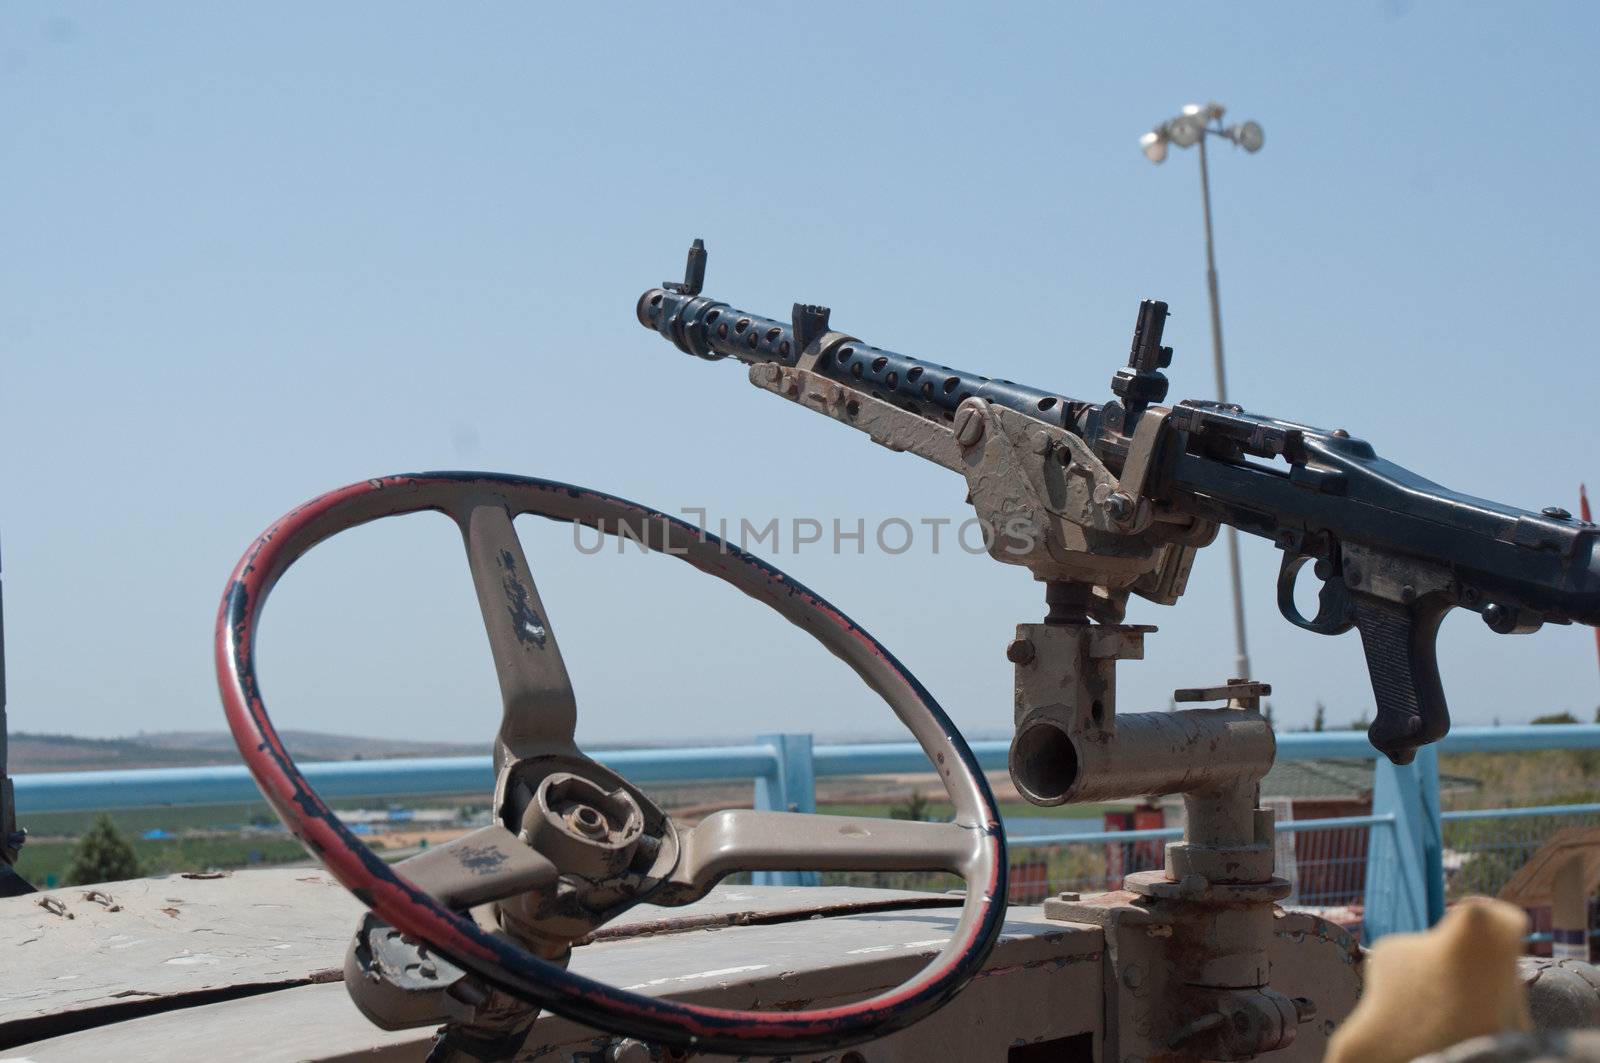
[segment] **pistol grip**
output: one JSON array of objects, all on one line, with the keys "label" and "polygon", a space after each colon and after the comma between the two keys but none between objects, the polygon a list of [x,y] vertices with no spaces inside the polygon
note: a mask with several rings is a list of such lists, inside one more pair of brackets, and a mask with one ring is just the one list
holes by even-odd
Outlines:
[{"label": "pistol grip", "polygon": [[1376,715],[1367,732],[1372,745],[1398,766],[1412,762],[1417,748],[1442,738],[1449,730],[1449,715],[1436,660],[1436,637],[1441,620],[1451,605],[1441,596],[1427,596],[1407,605],[1361,594],[1353,595],[1354,622],[1360,634],[1376,701]]}]

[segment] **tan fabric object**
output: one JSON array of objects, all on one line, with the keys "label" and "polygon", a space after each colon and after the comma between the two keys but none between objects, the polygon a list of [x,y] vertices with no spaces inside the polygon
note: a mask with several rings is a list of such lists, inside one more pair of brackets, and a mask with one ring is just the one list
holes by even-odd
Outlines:
[{"label": "tan fabric object", "polygon": [[1531,1025],[1516,963],[1529,925],[1521,908],[1489,898],[1471,898],[1449,909],[1437,926],[1424,933],[1390,935],[1377,942],[1365,962],[1365,985],[1358,1005],[1331,1039],[1324,1063],[1404,1063],[1471,1038],[1510,1030],[1527,1031]]}]

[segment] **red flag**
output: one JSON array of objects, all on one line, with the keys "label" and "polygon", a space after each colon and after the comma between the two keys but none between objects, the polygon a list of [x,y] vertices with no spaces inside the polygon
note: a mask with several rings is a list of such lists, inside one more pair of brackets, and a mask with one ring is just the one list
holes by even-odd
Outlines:
[{"label": "red flag", "polygon": [[[1592,521],[1591,509],[1584,484],[1580,484],[1580,518],[1586,522]],[[1595,629],[1597,649],[1597,654],[1600,654],[1600,626]]]}]

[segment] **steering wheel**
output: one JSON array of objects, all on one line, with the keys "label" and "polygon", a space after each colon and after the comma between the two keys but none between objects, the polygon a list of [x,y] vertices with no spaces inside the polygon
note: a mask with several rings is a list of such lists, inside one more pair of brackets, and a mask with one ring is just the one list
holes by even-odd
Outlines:
[{"label": "steering wheel", "polygon": [[[986,779],[965,740],[925,688],[876,640],[813,592],[756,558],[675,517],[610,495],[557,482],[506,475],[442,472],[370,479],[330,492],[289,512],[251,544],[229,580],[216,627],[215,660],[221,696],[234,739],[258,786],[292,833],[376,916],[508,994],[583,1024],[646,1041],[729,1054],[828,1051],[885,1035],[921,1019],[957,993],[978,970],[998,936],[1004,916],[1007,862],[999,815]],[[635,787],[581,753],[574,741],[575,697],[511,520],[523,512],[630,536],[741,589],[811,634],[885,699],[936,767],[955,810],[954,823],[934,823],[742,810],[718,811],[691,828],[676,823]],[[342,531],[381,518],[427,510],[442,512],[460,526],[498,676],[504,714],[495,746],[495,824],[390,866],[345,827],[299,772],[269,718],[255,669],[254,644],[264,602],[278,579],[308,549]],[[569,971],[563,965],[571,940],[635,904],[681,905],[699,899],[723,876],[738,870],[945,871],[963,877],[967,892],[954,933],[935,959],[905,983],[858,1003],[789,1012],[735,1010],[689,1004],[628,992]],[[506,935],[484,929],[467,911],[492,900]]]}]

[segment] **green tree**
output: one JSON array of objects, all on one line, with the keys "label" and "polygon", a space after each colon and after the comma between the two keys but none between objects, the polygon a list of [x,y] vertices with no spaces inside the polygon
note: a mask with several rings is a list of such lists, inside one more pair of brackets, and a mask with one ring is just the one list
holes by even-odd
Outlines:
[{"label": "green tree", "polygon": [[106,814],[101,814],[85,834],[80,838],[64,877],[65,885],[87,885],[136,878],[142,874],[136,854]]},{"label": "green tree", "polygon": [[1324,704],[1318,700],[1315,705],[1311,729],[1314,732],[1322,732],[1325,728],[1326,716],[1326,712]]},{"label": "green tree", "polygon": [[1575,724],[1579,722],[1571,712],[1562,712],[1538,716],[1532,719],[1531,723],[1537,725],[1562,724]]},{"label": "green tree", "polygon": [[902,820],[923,821],[927,820],[928,816],[929,803],[919,790],[912,790],[904,804],[893,806],[890,810],[890,818]]}]

